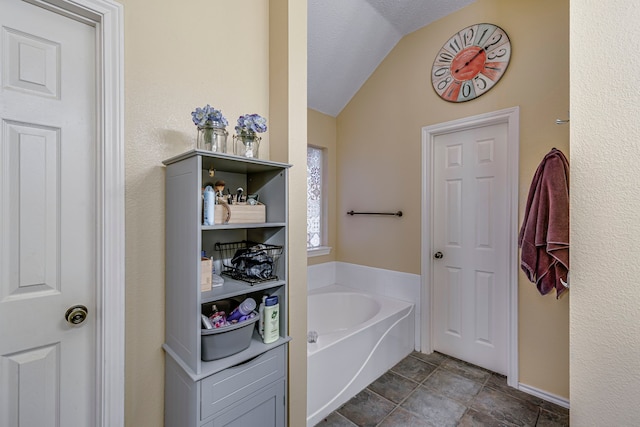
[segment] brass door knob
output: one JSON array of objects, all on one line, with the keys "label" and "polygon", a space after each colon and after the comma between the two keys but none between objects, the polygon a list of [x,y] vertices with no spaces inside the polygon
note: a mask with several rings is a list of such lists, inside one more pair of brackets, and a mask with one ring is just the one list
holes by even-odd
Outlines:
[{"label": "brass door knob", "polygon": [[75,326],[83,323],[87,316],[89,310],[85,306],[81,305],[76,305],[71,307],[66,311],[65,316],[65,320],[70,324]]}]

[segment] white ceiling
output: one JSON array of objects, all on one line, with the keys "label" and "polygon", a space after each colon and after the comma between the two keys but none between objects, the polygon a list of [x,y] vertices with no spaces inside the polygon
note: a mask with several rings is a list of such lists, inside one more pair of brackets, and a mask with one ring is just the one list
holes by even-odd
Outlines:
[{"label": "white ceiling", "polygon": [[471,3],[476,0],[308,0],[308,107],[332,116],[336,117],[402,37]]}]

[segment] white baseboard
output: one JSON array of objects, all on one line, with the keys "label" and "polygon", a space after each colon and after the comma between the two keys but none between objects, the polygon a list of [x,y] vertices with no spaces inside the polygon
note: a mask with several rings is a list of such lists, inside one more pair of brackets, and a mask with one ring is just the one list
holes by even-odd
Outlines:
[{"label": "white baseboard", "polygon": [[536,388],[525,384],[519,383],[518,385],[518,389],[526,393],[540,398],[544,400],[555,404],[562,407],[569,409],[570,407],[570,401],[567,399],[550,393]]}]

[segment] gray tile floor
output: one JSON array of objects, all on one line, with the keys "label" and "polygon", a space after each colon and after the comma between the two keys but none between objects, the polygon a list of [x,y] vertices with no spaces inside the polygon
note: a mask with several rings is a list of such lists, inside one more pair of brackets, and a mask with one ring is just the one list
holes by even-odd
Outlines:
[{"label": "gray tile floor", "polygon": [[569,425],[569,410],[507,386],[506,377],[436,352],[426,356],[415,351],[400,362],[341,407],[316,425],[320,427],[351,427],[356,426],[379,427],[512,426],[556,427]]}]

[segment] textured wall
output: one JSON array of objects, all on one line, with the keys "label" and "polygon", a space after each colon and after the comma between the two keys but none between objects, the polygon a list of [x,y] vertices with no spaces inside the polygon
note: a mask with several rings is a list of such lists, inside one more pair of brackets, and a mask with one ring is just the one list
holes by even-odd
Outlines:
[{"label": "textured wall", "polygon": [[[421,128],[425,126],[520,105],[520,144],[519,217],[521,221],[531,180],[540,161],[553,146],[569,154],[569,127],[555,125],[555,118],[566,118],[569,110],[569,0],[547,0],[533,1],[480,0],[403,38],[382,63],[337,118],[337,174],[339,178],[337,205],[337,260],[341,261],[416,274],[420,274]],[[434,57],[445,41],[457,31],[469,25],[482,22],[498,24],[510,35],[513,51],[510,65],[501,81],[489,92],[475,100],[460,104],[447,103],[438,98],[430,84],[430,72]],[[519,280],[519,381],[564,398],[569,398],[569,295],[558,300],[552,295],[540,296],[534,286],[521,274]],[[401,218],[375,217],[346,217],[345,212],[351,209],[393,211],[400,209],[406,214]]]},{"label": "textured wall", "polygon": [[269,0],[269,32],[270,112],[275,125],[271,129],[273,145],[273,159],[290,163],[288,190],[289,195],[288,274],[289,292],[288,296],[289,334],[293,339],[289,344],[288,365],[288,405],[290,426],[304,426],[306,421],[307,313],[307,294],[306,229],[306,162],[307,128],[307,80],[306,3],[294,0]]},{"label": "textured wall", "polygon": [[[240,114],[255,112],[269,116],[268,32],[268,2],[249,0],[158,2],[135,0],[124,0],[125,26],[126,254],[126,345],[125,418],[127,427],[155,427],[163,425],[164,354],[161,346],[164,341],[164,173],[161,161],[194,147],[196,130],[189,113],[196,107],[209,103],[223,110],[231,125],[228,129],[233,135],[233,123]],[[261,157],[268,157],[269,145],[266,137],[261,148]]]},{"label": "textured wall", "polygon": [[638,46],[640,11],[637,2],[630,0],[603,2],[572,0],[571,5],[571,204],[571,245],[571,424],[578,426],[637,426],[640,421],[640,406],[637,401],[640,388],[640,291],[638,280],[640,273],[640,223],[637,218],[640,207],[639,171],[640,157],[639,137],[640,133],[640,85],[628,82],[637,79],[640,60],[630,47]]}]

